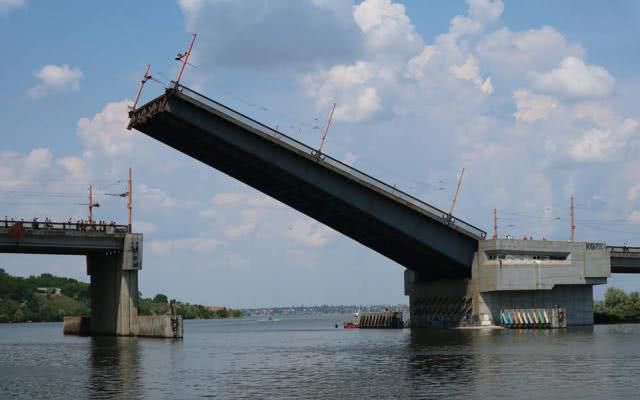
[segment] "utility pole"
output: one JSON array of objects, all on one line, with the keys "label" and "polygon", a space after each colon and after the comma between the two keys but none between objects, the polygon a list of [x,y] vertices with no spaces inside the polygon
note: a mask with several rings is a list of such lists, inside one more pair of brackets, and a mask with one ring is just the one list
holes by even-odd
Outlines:
[{"label": "utility pole", "polygon": [[128,176],[128,200],[127,204],[128,212],[128,224],[129,232],[132,232],[132,215],[133,201],[132,180],[132,171],[131,167],[129,167]]},{"label": "utility pole", "polygon": [[570,210],[570,240],[574,242],[575,236],[575,222],[574,201],[574,197],[575,196],[571,195]]},{"label": "utility pole", "polygon": [[327,125],[323,134],[320,146],[318,152],[318,157],[321,155],[324,144],[331,124],[334,112],[336,107],[336,103],[334,103],[330,112],[328,120]]},{"label": "utility pole", "polygon": [[497,216],[497,210],[498,209],[494,208],[493,217],[493,239],[496,240],[498,239],[498,235]]},{"label": "utility pole", "polygon": [[188,62],[189,57],[191,56],[192,50],[197,34],[193,32],[191,41],[186,52],[184,53],[178,53],[175,59],[178,61],[182,61],[182,64],[178,72],[175,83],[176,89],[178,85]]},{"label": "utility pole", "polygon": [[458,180],[458,181],[455,193],[453,198],[451,207],[449,213],[449,218],[451,218],[457,201],[457,199],[461,184],[465,169],[463,166],[459,179]]}]

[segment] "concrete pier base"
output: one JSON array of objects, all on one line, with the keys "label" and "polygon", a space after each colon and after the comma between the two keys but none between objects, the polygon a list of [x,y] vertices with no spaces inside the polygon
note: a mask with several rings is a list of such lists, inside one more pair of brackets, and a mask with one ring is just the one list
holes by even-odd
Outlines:
[{"label": "concrete pier base", "polygon": [[405,294],[409,296],[410,302],[410,323],[412,328],[422,328],[433,327],[444,328],[468,325],[472,323],[473,313],[473,307],[474,289],[472,280],[447,280],[421,281],[418,275],[410,270],[405,270]]},{"label": "concrete pier base", "polygon": [[136,326],[138,315],[138,273],[142,265],[142,234],[127,234],[124,239],[123,251],[104,254],[91,254],[87,256],[87,271],[90,276],[91,317],[91,335],[106,335],[129,336],[135,335]]},{"label": "concrete pier base", "polygon": [[90,317],[76,316],[65,316],[63,322],[63,332],[65,335],[69,335],[90,336]]}]

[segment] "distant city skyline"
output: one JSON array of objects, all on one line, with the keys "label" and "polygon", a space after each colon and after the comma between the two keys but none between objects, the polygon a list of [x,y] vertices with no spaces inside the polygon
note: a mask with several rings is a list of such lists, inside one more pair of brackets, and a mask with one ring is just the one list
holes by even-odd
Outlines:
[{"label": "distant city skyline", "polygon": [[[87,186],[92,183],[100,207],[94,210],[96,219],[126,223],[126,200],[106,194],[126,191],[127,169],[133,167],[134,194],[133,229],[145,233],[141,292],[160,293],[189,302],[243,308],[300,304],[404,304],[403,267],[268,197],[137,132],[126,130],[127,112],[147,63],[154,78],[145,85],[142,102],[159,94],[177,72],[176,53],[185,51],[192,31],[199,34],[183,83],[317,148],[333,102],[337,105],[324,150],[329,154],[443,209],[449,209],[459,171],[466,168],[455,214],[492,234],[493,209],[497,207],[500,236],[569,239],[569,196],[576,198],[576,239],[640,246],[640,113],[638,109],[640,50],[638,24],[640,4],[631,0],[614,3],[554,1],[508,3],[486,0],[451,1],[331,0],[279,1],[185,0],[148,4],[120,1],[86,4],[16,0],[0,0],[0,48],[8,57],[2,67],[0,173],[0,205],[8,218],[86,219]],[[83,257],[2,255],[0,266],[13,275],[51,273],[88,281]],[[599,298],[608,286],[640,290],[640,276],[615,276],[594,291]]]}]

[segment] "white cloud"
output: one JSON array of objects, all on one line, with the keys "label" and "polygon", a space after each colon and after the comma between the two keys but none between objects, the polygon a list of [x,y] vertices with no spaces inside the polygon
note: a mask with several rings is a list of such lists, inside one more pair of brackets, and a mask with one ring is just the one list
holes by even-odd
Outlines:
[{"label": "white cloud", "polygon": [[415,28],[406,14],[404,5],[398,3],[394,3],[390,0],[366,0],[353,7],[353,19],[365,35],[365,41],[368,51],[374,53],[380,53],[384,52],[388,56],[390,52],[394,53],[396,52],[414,55],[423,45],[422,40],[415,30]]},{"label": "white cloud", "polygon": [[225,192],[214,195],[212,199],[211,198],[211,203],[217,206],[237,205],[237,204],[245,202],[247,198],[246,194],[238,192]]},{"label": "white cloud", "polygon": [[549,115],[557,106],[557,100],[553,97],[542,95],[538,95],[524,89],[519,89],[513,92],[513,97],[516,102],[517,111],[513,115],[516,120],[530,123],[547,119]]},{"label": "white cloud", "polygon": [[410,59],[407,66],[406,73],[406,77],[414,79],[418,81],[424,79],[425,75],[425,68],[436,53],[434,46],[425,46],[421,52],[416,56]]},{"label": "white cloud", "polygon": [[58,159],[57,163],[63,167],[67,175],[66,175],[65,179],[70,182],[88,182],[88,171],[86,163],[84,159],[77,157],[71,156]]},{"label": "white cloud", "polygon": [[607,159],[611,156],[614,144],[611,139],[611,131],[607,130],[596,129],[594,128],[586,133],[576,141],[573,144],[569,149],[569,154],[575,161],[603,161]]},{"label": "white cloud", "polygon": [[242,210],[240,214],[241,218],[240,222],[237,224],[229,227],[225,229],[224,233],[227,238],[232,239],[237,239],[245,236],[249,234],[255,230],[257,226],[258,221],[261,215],[257,210],[251,209],[245,209],[247,210]]},{"label": "white cloud", "polygon": [[536,71],[545,70],[555,67],[565,57],[572,56],[580,58],[584,56],[585,51],[581,46],[569,43],[563,35],[552,27],[546,26],[541,28],[518,32],[511,31],[506,27],[483,36],[476,47],[476,52],[481,60],[485,62],[502,77],[507,76],[520,79],[523,77],[523,71]]},{"label": "white cloud", "polygon": [[627,194],[627,198],[629,201],[633,201],[637,199],[640,199],[640,184],[633,186],[628,190]]},{"label": "white cloud", "polygon": [[0,15],[9,13],[11,11],[22,7],[26,4],[26,0],[0,0]]},{"label": "white cloud", "polygon": [[40,81],[36,85],[28,90],[28,95],[35,99],[40,98],[52,92],[58,92],[72,90],[78,90],[80,86],[80,81],[83,75],[79,68],[70,67],[69,65],[65,64],[60,66],[54,65],[46,65],[36,72],[35,77]]},{"label": "white cloud", "polygon": [[291,239],[306,246],[313,247],[320,247],[325,245],[335,235],[335,231],[324,225],[307,218],[303,219],[297,219],[289,226],[285,236]]},{"label": "white cloud", "polygon": [[353,164],[357,161],[358,157],[357,155],[350,151],[346,153],[344,158],[343,161],[346,165],[353,166]]},{"label": "white cloud", "polygon": [[179,0],[178,3],[185,17],[188,31],[198,32],[198,44],[194,53],[200,67],[214,62],[216,66],[236,68],[285,68],[308,69],[317,65],[344,60],[361,51],[361,32],[350,17],[352,0],[315,0],[279,1],[268,2],[261,0],[213,0]]},{"label": "white cloud", "polygon": [[487,78],[483,81],[480,75],[478,62],[473,55],[468,55],[464,64],[460,65],[452,65],[449,69],[453,76],[458,79],[473,82],[480,90],[484,94],[489,95],[493,93],[494,89],[491,82],[491,78]]},{"label": "white cloud", "polygon": [[112,157],[130,153],[133,148],[134,135],[125,129],[128,123],[128,107],[131,103],[130,99],[121,101],[108,103],[103,109],[91,118],[81,118],[78,122],[77,127],[78,135],[89,152],[103,154]]},{"label": "white cloud", "polygon": [[610,75],[606,69],[600,66],[590,65],[585,64],[583,60],[572,56],[563,59],[558,68],[545,73],[533,75],[534,85],[539,89],[571,97],[597,97],[606,96],[612,91],[615,84],[615,79]]},{"label": "white cloud", "polygon": [[32,180],[42,178],[46,173],[50,172],[50,164],[53,156],[48,148],[37,148],[32,150],[27,155],[11,152],[0,152],[0,188],[5,189],[13,189],[33,185]]},{"label": "white cloud", "polygon": [[[145,184],[139,184],[135,186],[134,191],[138,203],[143,207],[151,209],[173,208],[179,206],[178,201],[167,193],[160,189],[150,187]],[[185,207],[190,204],[185,203]]]},{"label": "white cloud", "polygon": [[144,234],[149,234],[154,233],[158,231],[158,229],[157,225],[151,222],[135,220],[133,220],[132,224],[135,232],[140,232]]},{"label": "white cloud", "polygon": [[479,66],[474,56],[469,55],[463,65],[452,65],[450,68],[451,73],[458,79],[464,80],[471,81],[479,79]]},{"label": "white cloud", "polygon": [[217,240],[204,238],[181,238],[183,239],[163,240],[152,240],[150,244],[151,253],[156,256],[164,256],[186,251],[204,254],[215,252],[221,243]]},{"label": "white cloud", "polygon": [[640,224],[640,210],[635,210],[630,214],[629,218],[629,222],[633,223],[634,224]]}]

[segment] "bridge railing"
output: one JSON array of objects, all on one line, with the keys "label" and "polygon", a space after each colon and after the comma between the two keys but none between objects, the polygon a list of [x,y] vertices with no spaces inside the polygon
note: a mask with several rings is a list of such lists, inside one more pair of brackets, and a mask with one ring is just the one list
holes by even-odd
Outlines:
[{"label": "bridge railing", "polygon": [[620,246],[607,246],[607,248],[610,252],[623,253],[628,253],[640,256],[640,247]]},{"label": "bridge railing", "polygon": [[130,232],[129,225],[120,225],[113,223],[100,223],[76,222],[70,221],[66,222],[38,221],[30,220],[32,221],[0,220],[0,229],[10,229],[19,226],[26,230],[51,231],[66,231],[89,232],[100,232],[109,234],[126,233]]},{"label": "bridge railing", "polygon": [[325,154],[295,139],[249,117],[187,87],[180,85],[176,85],[175,90],[184,95],[198,101],[219,112],[284,143],[300,151],[315,157],[319,163],[325,163],[345,173],[353,179],[367,183],[392,196],[416,207],[431,217],[448,225],[452,225],[478,239],[486,238],[486,232],[475,226],[457,218],[421,200],[344,163]]}]

